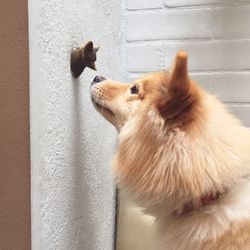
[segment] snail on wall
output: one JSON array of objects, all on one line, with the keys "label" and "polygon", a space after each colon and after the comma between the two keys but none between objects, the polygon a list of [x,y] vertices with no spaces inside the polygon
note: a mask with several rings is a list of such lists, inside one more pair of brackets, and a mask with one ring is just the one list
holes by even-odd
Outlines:
[{"label": "snail on wall", "polygon": [[71,53],[71,59],[70,61],[71,71],[74,78],[78,78],[86,67],[88,67],[94,70],[96,70],[96,64],[95,66],[96,57],[96,53],[99,49],[99,47],[94,47],[93,43],[91,40],[84,45],[78,48],[74,49]]}]

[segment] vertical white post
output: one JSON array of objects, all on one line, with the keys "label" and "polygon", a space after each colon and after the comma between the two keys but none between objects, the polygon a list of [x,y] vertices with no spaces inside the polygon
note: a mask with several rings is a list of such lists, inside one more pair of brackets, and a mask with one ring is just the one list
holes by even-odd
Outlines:
[{"label": "vertical white post", "polygon": [[[114,148],[115,130],[92,107],[89,95],[89,87],[93,77],[97,74],[122,80],[123,70],[123,62],[121,54],[122,26],[122,15],[121,0],[97,1],[98,0],[86,1],[73,0],[69,1],[57,0],[29,0],[30,69],[30,93],[31,127],[32,186],[32,244],[33,250],[46,250],[50,249],[71,250],[81,249],[90,250],[111,250],[113,245],[114,215],[114,186],[110,166],[110,161]],[[70,53],[72,48],[92,39],[96,45],[100,45],[97,62],[98,73],[86,69],[78,80],[73,79],[70,72]]]}]

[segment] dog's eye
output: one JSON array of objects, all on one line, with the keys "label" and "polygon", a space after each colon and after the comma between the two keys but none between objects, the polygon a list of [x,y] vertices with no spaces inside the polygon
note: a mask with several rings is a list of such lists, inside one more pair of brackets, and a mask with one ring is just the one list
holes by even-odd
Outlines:
[{"label": "dog's eye", "polygon": [[130,89],[130,93],[133,94],[138,94],[139,93],[139,89],[138,85],[133,85]]}]

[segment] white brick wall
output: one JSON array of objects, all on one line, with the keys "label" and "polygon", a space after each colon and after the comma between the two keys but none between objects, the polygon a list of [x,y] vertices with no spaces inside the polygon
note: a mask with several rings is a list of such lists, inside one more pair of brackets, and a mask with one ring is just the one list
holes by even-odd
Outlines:
[{"label": "white brick wall", "polygon": [[170,7],[187,6],[200,5],[217,4],[225,4],[223,5],[229,4],[246,3],[250,2],[247,0],[165,0],[165,2],[166,6]]},{"label": "white brick wall", "polygon": [[206,6],[199,9],[164,9],[160,11],[156,10],[152,10],[147,12],[143,12],[135,11],[127,15],[127,37],[128,41],[146,40],[171,39],[194,39],[201,38],[205,39],[222,38],[226,38],[230,39],[249,38],[250,34],[250,6],[217,7],[209,8]]},{"label": "white brick wall", "polygon": [[128,10],[145,9],[155,9],[163,7],[163,1],[161,0],[142,0],[144,1],[138,0],[127,0],[127,8]]},{"label": "white brick wall", "polygon": [[178,50],[183,49],[187,51],[190,59],[189,68],[193,77],[202,86],[218,96],[221,100],[227,103],[229,107],[235,114],[241,118],[246,125],[250,126],[250,0],[153,0],[127,0],[126,11],[126,21],[127,25],[126,38],[126,46],[127,64],[126,68],[128,81],[131,81],[147,72],[158,70],[169,66],[175,55]]}]

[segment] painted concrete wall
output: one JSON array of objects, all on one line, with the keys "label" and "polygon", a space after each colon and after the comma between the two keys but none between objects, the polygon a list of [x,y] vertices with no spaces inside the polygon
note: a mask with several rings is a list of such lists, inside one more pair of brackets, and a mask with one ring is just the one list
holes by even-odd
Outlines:
[{"label": "painted concrete wall", "polygon": [[183,49],[189,53],[190,63],[189,67],[194,78],[203,86],[211,92],[216,94],[222,101],[226,102],[231,110],[244,121],[246,125],[250,126],[250,40],[250,0],[238,0],[236,1],[228,0],[157,0],[153,1],[147,0],[127,0],[126,10],[127,34],[126,32],[127,78],[130,81],[147,72],[158,70],[169,66],[175,55],[178,50]]},{"label": "painted concrete wall", "polygon": [[82,43],[92,39],[95,44],[102,46],[98,53],[97,67],[99,74],[122,80],[123,68],[121,44],[122,38],[122,9],[120,0],[97,0],[87,1],[73,0],[69,1],[59,0],[29,0],[30,68],[31,146],[32,168],[32,250],[52,250],[56,249],[65,250],[107,250],[112,249],[113,241],[114,217],[114,191],[109,162],[114,148],[115,130],[93,109],[89,96],[89,87],[93,78],[97,73],[88,69],[83,74],[79,80],[73,80],[69,68],[70,51]]}]

